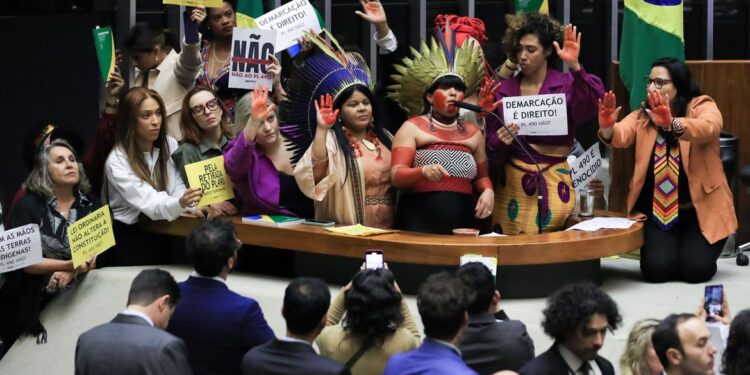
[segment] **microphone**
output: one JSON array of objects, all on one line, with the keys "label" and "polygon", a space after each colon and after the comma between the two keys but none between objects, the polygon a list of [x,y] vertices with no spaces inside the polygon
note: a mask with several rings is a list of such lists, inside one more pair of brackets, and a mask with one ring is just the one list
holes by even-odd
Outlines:
[{"label": "microphone", "polygon": [[469,110],[475,112],[484,113],[488,113],[487,111],[480,107],[480,106],[461,101],[453,101],[452,104],[457,107]]},{"label": "microphone", "polygon": [[[513,139],[521,148],[524,152],[534,164],[540,176],[542,173],[541,168],[536,160],[526,148],[510,130],[501,118],[493,112],[488,111],[477,105],[472,104],[460,101],[453,101],[452,104],[457,107],[466,109],[474,112],[490,114],[497,119],[503,128],[511,135]],[[540,218],[537,222],[538,226],[538,233],[541,234],[542,230],[542,222],[545,218],[541,218],[542,199],[543,197],[541,193],[541,178],[537,178],[537,202],[538,214]]]}]

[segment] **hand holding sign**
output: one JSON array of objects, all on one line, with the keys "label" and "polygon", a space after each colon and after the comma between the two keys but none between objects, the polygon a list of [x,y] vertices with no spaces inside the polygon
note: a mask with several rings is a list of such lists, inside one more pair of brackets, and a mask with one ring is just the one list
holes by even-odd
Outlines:
[{"label": "hand holding sign", "polygon": [[186,9],[186,12],[189,12],[189,17],[191,21],[197,24],[201,24],[205,19],[207,16],[207,11],[205,7],[206,6],[201,5],[191,9],[193,10]]},{"label": "hand holding sign", "polygon": [[611,128],[615,123],[621,110],[621,106],[616,107],[616,97],[613,91],[609,90],[605,95],[603,99],[599,99],[599,112],[598,116],[599,122],[599,126],[602,128]]},{"label": "hand holding sign", "polygon": [[646,108],[646,113],[654,124],[665,130],[669,130],[672,122],[672,117],[671,110],[669,106],[669,97],[667,93],[664,99],[658,90],[649,90],[648,95],[648,99],[651,109]]},{"label": "hand holding sign", "polygon": [[321,95],[320,99],[314,103],[315,105],[317,113],[317,125],[318,129],[324,130],[328,130],[333,126],[336,121],[339,111],[339,109],[333,110],[333,100],[331,94],[326,94],[325,96]]},{"label": "hand holding sign", "polygon": [[504,144],[509,145],[513,142],[514,136],[518,135],[519,131],[519,127],[516,123],[512,123],[504,127],[501,127],[497,132],[498,137]]},{"label": "hand holding sign", "polygon": [[564,42],[562,50],[557,41],[553,41],[553,45],[559,58],[566,63],[567,63],[570,68],[575,71],[579,69],[580,65],[578,61],[580,51],[581,33],[577,33],[577,28],[571,24],[568,24],[564,30]]},{"label": "hand holding sign", "polygon": [[202,196],[202,192],[200,188],[192,188],[186,190],[183,194],[183,196],[179,199],[179,203],[182,208],[186,208],[195,206],[200,200]]},{"label": "hand holding sign", "polygon": [[[494,112],[498,106],[502,103],[502,99],[497,101],[494,101],[497,91],[500,89],[501,83],[492,79],[486,78],[484,83],[480,90],[479,96],[479,100],[478,105],[484,110],[490,112]],[[484,112],[480,112],[476,115],[483,118],[487,114]]]}]

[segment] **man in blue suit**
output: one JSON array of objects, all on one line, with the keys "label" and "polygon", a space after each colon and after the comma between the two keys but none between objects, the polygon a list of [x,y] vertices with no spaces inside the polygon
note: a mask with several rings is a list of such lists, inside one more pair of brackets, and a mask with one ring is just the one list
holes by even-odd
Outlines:
[{"label": "man in blue suit", "polygon": [[210,220],[204,222],[194,229],[186,239],[186,252],[195,270],[186,281],[179,284],[182,295],[168,328],[169,332],[182,339],[187,345],[191,366],[196,375],[207,374],[240,374],[242,358],[247,351],[272,339],[275,335],[265,320],[259,304],[253,299],[242,296],[228,289],[226,278],[237,263],[237,251],[242,245],[235,235],[235,228],[232,222],[221,220]]},{"label": "man in blue suit", "polygon": [[318,355],[312,345],[315,339],[325,327],[327,320],[327,312],[330,302],[330,292],[327,285],[318,278],[295,278],[286,288],[282,310],[282,314],[286,322],[287,330],[286,336],[277,338],[253,349],[246,354],[243,360],[243,374],[248,375],[350,375],[350,370],[332,359]]},{"label": "man in blue suit", "polygon": [[384,375],[478,375],[464,363],[457,345],[468,323],[468,316],[467,309],[474,296],[474,292],[467,288],[456,276],[445,273],[441,273],[430,276],[419,288],[417,298],[418,309],[423,323],[426,338],[420,347],[412,351],[394,355],[388,362],[384,371]]}]

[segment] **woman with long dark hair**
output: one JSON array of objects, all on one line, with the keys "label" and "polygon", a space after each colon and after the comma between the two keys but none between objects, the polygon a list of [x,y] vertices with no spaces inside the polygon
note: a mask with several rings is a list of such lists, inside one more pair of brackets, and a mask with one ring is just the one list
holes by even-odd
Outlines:
[{"label": "woman with long dark hair", "polygon": [[641,250],[641,272],[648,282],[662,282],[676,280],[698,283],[710,280],[717,271],[716,261],[722,250],[728,236],[736,231],[737,225],[732,195],[724,173],[720,156],[719,139],[723,121],[721,113],[712,98],[701,94],[685,63],[672,58],[662,58],[655,61],[648,76],[644,77],[648,92],[648,105],[634,111],[620,121],[616,122],[620,110],[613,92],[608,92],[600,103],[599,116],[599,138],[617,148],[625,148],[635,145],[635,165],[627,201],[628,212],[635,211],[634,215],[644,219],[644,244]]},{"label": "woman with long dark hair", "polygon": [[329,308],[326,326],[316,340],[321,354],[348,365],[354,375],[375,374],[382,374],[386,363],[393,354],[407,351],[416,348],[420,342],[420,334],[390,270],[382,269],[366,269],[359,272],[353,279],[337,296]]},{"label": "woman with long dark hair", "polygon": [[722,359],[722,373],[728,375],[750,375],[750,310],[747,309],[742,311],[734,317],[730,326],[726,345]]}]

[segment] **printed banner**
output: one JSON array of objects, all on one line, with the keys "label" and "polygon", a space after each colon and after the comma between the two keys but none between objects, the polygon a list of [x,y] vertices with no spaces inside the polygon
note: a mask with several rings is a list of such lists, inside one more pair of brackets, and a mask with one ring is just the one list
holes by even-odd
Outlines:
[{"label": "printed banner", "polygon": [[98,26],[92,30],[100,71],[102,82],[107,82],[110,74],[114,71],[116,57],[113,36],[111,27],[100,27]]},{"label": "printed banner", "polygon": [[564,94],[548,94],[546,95],[523,96],[507,97],[503,98],[504,121],[506,125],[513,123],[519,125],[519,135],[567,135],[567,114],[566,99]]},{"label": "printed banner", "polygon": [[207,7],[221,7],[224,0],[163,0],[163,4],[168,5],[182,5],[195,7],[201,5]]},{"label": "printed banner", "polygon": [[597,177],[602,167],[602,160],[599,143],[597,142],[592,146],[583,154],[570,164],[571,168],[571,175],[573,187],[576,192],[579,191],[587,185],[589,181]]},{"label": "printed banner", "polygon": [[269,65],[272,61],[269,57],[275,53],[274,43],[275,45],[277,32],[272,30],[234,28],[232,39],[230,74],[229,83],[229,88],[253,89],[262,85],[267,88],[271,88],[273,84],[273,75],[267,71]]},{"label": "printed banner", "polygon": [[224,156],[220,156],[202,161],[189,164],[185,166],[186,173],[188,178],[188,183],[191,188],[201,188],[204,194],[196,207],[200,207],[227,200],[233,198],[234,194],[231,182],[224,168]]},{"label": "printed banner", "polygon": [[110,212],[108,204],[104,206],[75,222],[67,228],[67,232],[74,268],[78,267],[87,261],[90,257],[98,255],[115,245],[115,241]]},{"label": "printed banner", "polygon": [[312,5],[306,0],[294,0],[271,11],[256,19],[256,23],[260,29],[276,30],[278,32],[275,46],[276,44],[277,53],[297,44],[297,39],[302,38],[306,32],[311,29],[317,33],[322,30],[315,11]]},{"label": "printed banner", "polygon": [[8,230],[0,233],[0,273],[8,272],[41,262],[42,260],[42,253],[40,232],[37,224],[30,224]]}]

